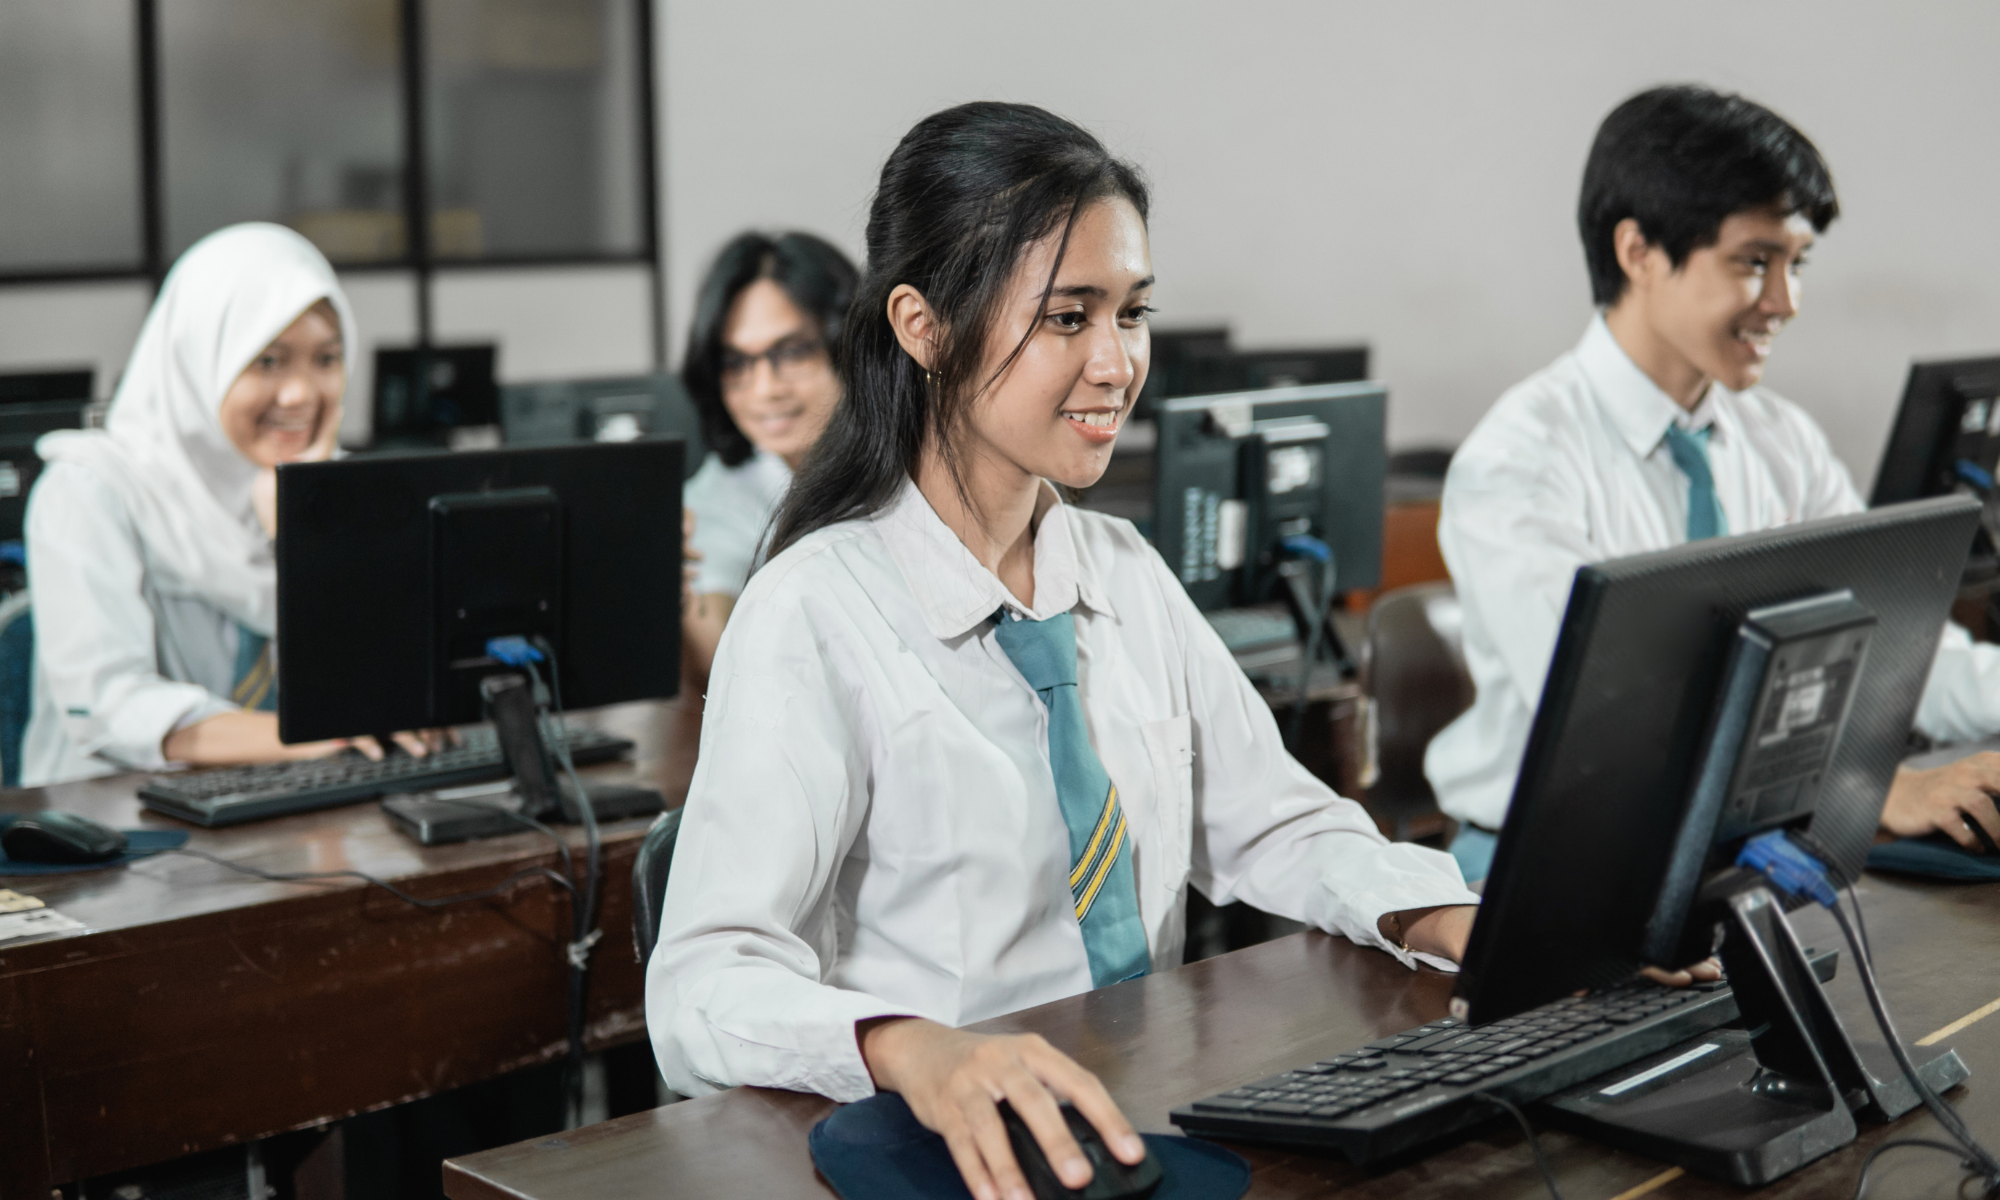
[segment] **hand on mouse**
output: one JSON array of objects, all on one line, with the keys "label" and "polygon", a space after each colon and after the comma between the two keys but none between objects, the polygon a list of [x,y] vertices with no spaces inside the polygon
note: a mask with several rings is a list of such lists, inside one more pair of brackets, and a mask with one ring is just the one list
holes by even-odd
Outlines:
[{"label": "hand on mouse", "polygon": [[1074,1189],[1087,1185],[1093,1172],[1060,1113],[1057,1098],[1069,1100],[1104,1137],[1105,1143],[1117,1160],[1132,1165],[1144,1159],[1147,1149],[1096,1077],[1037,1035],[1000,1036],[971,1033],[917,1018],[885,1018],[857,1023],[857,1044],[879,1088],[900,1093],[920,1123],[943,1136],[966,1185],[977,1200],[1032,1200],[1030,1189],[1013,1155],[997,1104],[1007,1099],[1029,1128],[1062,1182]]},{"label": "hand on mouse", "polygon": [[1881,828],[1900,837],[1922,836],[1935,831],[1941,831],[1967,850],[1980,851],[1986,848],[1967,821],[1976,821],[1995,842],[2000,842],[2000,808],[1996,808],[1994,796],[2000,793],[2000,753],[1983,752],[1928,770],[1899,769],[1892,783],[1880,821]]}]

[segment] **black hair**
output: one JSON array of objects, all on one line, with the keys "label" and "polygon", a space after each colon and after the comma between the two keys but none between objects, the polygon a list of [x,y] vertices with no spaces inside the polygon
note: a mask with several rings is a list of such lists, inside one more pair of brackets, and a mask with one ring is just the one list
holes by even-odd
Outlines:
[{"label": "black hair", "polygon": [[705,443],[728,466],[738,466],[752,455],[753,445],[731,418],[722,399],[723,331],[735,299],[754,282],[767,279],[777,284],[802,312],[817,323],[819,332],[836,364],[843,323],[858,282],[858,271],[839,249],[813,234],[794,232],[772,235],[751,231],[736,236],[719,252],[700,285],[681,373],[682,381],[699,413]]},{"label": "black hair", "polygon": [[1577,213],[1595,304],[1609,306],[1620,298],[1628,281],[1614,251],[1614,230],[1623,219],[1634,218],[1648,243],[1663,249],[1676,269],[1692,252],[1715,243],[1724,220],[1732,214],[1769,207],[1804,216],[1821,232],[1838,216],[1839,208],[1829,169],[1817,148],[1804,134],[1768,108],[1742,97],[1695,85],[1662,86],[1637,94],[1616,107],[1600,125],[1585,168]]},{"label": "black hair", "polygon": [[[1032,105],[977,101],[935,113],[911,128],[884,163],[866,227],[867,269],[853,304],[839,360],[847,393],[775,517],[770,557],[819,528],[876,513],[891,502],[927,447],[934,446],[956,481],[960,476],[952,440],[974,402],[1026,346],[1032,327],[997,369],[981,378],[987,341],[1017,264],[1029,245],[1061,233],[1043,295],[1053,288],[1071,230],[1082,210],[1097,199],[1124,198],[1146,220],[1150,195],[1141,175],[1078,125]],[[887,298],[902,283],[920,292],[940,326],[928,372],[903,350],[888,319]]]}]

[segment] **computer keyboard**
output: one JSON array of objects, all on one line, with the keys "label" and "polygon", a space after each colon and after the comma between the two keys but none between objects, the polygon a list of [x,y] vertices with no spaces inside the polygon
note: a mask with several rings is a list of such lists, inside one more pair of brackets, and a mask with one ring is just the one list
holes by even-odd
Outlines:
[{"label": "computer keyboard", "polygon": [[[1473,1095],[1484,1092],[1522,1106],[1725,1025],[1739,1015],[1733,995],[1723,982],[1678,989],[1636,979],[1581,997],[1567,998],[1491,1024],[1472,1028],[1448,1017],[1176,1109],[1170,1119],[1192,1134],[1330,1149],[1363,1166],[1503,1115],[1497,1107]],[[1837,956],[1808,951],[1817,976],[1831,979]]]},{"label": "computer keyboard", "polygon": [[[489,725],[463,731],[460,744],[418,758],[398,752],[374,762],[354,751],[323,759],[194,771],[154,777],[137,791],[145,807],[210,828],[350,803],[388,793],[434,789],[503,776],[507,773],[496,735]],[[588,728],[569,728],[564,735],[573,761],[580,765],[613,759],[634,748],[630,740]]]}]

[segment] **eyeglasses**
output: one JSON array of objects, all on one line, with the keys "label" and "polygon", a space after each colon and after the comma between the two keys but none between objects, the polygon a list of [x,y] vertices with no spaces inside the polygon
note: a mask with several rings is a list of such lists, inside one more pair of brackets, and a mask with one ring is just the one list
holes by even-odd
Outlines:
[{"label": "eyeglasses", "polygon": [[807,336],[800,336],[785,339],[761,354],[748,355],[726,348],[721,357],[721,381],[726,388],[741,387],[749,382],[759,362],[768,362],[775,377],[782,379],[793,379],[805,373],[807,369],[823,361],[825,356],[825,346],[821,341]]}]

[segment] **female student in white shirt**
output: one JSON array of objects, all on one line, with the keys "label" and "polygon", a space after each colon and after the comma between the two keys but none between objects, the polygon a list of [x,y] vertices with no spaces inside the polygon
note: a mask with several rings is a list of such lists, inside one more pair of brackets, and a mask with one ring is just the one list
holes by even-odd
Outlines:
[{"label": "female student in white shirt", "polygon": [[980,102],[930,116],[906,136],[885,164],[867,228],[867,268],[841,350],[847,396],[778,516],[771,560],[752,577],[719,648],[704,718],[703,742],[648,977],[648,1025],[667,1082],[689,1094],[745,1083],[808,1090],[846,1101],[893,1089],[946,1141],[975,1197],[1028,1196],[995,1108],[1003,1097],[1022,1115],[1067,1183],[1081,1187],[1090,1171],[1062,1124],[1055,1098],[1071,1100],[1127,1162],[1144,1148],[1097,1080],[1039,1038],[978,1036],[953,1027],[1180,964],[1187,884],[1220,903],[1240,898],[1398,956],[1449,967],[1465,947],[1475,904],[1447,854],[1384,840],[1359,806],[1336,795],[1286,754],[1272,716],[1162,561],[1127,522],[1064,505],[1055,488],[1087,486],[1100,476],[1147,367],[1150,271],[1144,183],[1081,128],[1034,107]]},{"label": "female student in white shirt", "polygon": [[819,437],[841,394],[831,355],[857,284],[857,270],[837,248],[813,235],[794,232],[773,237],[751,231],[737,236],[718,254],[699,290],[681,377],[700,415],[710,456],[684,487],[684,505],[692,517],[693,598],[684,616],[684,642],[690,679],[704,681],[724,626],[795,471]]},{"label": "female student in white shirt", "polygon": [[[24,740],[22,782],[28,785],[168,764],[243,763],[328,755],[350,744],[347,740],[286,746],[278,740],[275,699],[274,467],[281,462],[326,458],[334,449],[352,347],[353,316],[329,264],[303,236],[273,224],[244,224],[212,233],[187,251],[169,274],[140,334],[102,430],[55,433],[41,439],[37,450],[47,463],[30,496],[24,531],[36,637],[35,700]],[[414,755],[426,751],[422,739],[407,734],[397,737]],[[378,758],[381,748],[362,738],[353,743]]]}]

